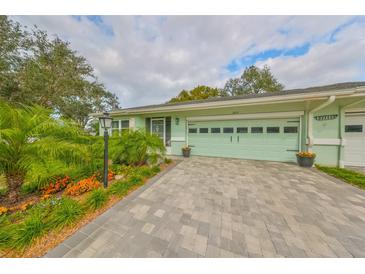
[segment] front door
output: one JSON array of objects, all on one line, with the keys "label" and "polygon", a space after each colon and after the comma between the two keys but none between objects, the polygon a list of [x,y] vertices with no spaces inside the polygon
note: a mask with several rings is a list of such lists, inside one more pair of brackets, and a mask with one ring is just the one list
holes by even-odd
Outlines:
[{"label": "front door", "polygon": [[165,119],[163,118],[153,118],[155,119],[151,119],[151,133],[153,133],[159,136],[165,145]]}]

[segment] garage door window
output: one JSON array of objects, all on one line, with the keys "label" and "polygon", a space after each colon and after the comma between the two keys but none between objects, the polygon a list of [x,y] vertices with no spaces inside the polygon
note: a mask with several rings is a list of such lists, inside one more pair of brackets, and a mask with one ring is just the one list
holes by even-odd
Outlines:
[{"label": "garage door window", "polygon": [[208,128],[200,128],[199,131],[199,133],[208,133]]},{"label": "garage door window", "polygon": [[280,133],[280,127],[267,127],[267,133]]},{"label": "garage door window", "polygon": [[233,133],[234,131],[232,127],[226,127],[228,128],[223,128],[223,133]]},{"label": "garage door window", "polygon": [[346,125],[345,128],[345,132],[362,132],[363,130],[363,126],[361,125]]},{"label": "garage door window", "polygon": [[297,133],[298,129],[297,127],[284,127],[284,133]]},{"label": "garage door window", "polygon": [[221,129],[219,128],[211,128],[211,133],[220,133],[221,131]]},{"label": "garage door window", "polygon": [[239,133],[248,133],[248,128],[246,127],[237,127],[236,132]]},{"label": "garage door window", "polygon": [[189,128],[189,133],[197,133],[197,128]]},{"label": "garage door window", "polygon": [[251,133],[263,133],[263,127],[251,127]]}]

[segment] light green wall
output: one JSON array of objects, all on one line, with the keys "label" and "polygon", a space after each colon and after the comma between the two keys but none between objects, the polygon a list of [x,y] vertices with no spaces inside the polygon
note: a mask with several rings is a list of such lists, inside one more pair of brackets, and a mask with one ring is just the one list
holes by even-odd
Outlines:
[{"label": "light green wall", "polygon": [[[310,103],[304,102],[282,103],[261,105],[238,107],[231,107],[214,109],[198,110],[193,110],[186,112],[170,112],[151,114],[120,116],[112,117],[116,119],[121,118],[136,118],[136,128],[145,128],[145,118],[162,117],[171,116],[171,136],[172,134],[171,150],[173,155],[181,155],[181,149],[185,143],[186,137],[186,117],[212,115],[246,114],[251,113],[266,113],[275,112],[298,111],[304,111],[301,121],[302,130],[301,131],[301,138],[300,142],[302,150],[307,150],[307,123],[308,111],[325,102],[325,100],[315,101]],[[312,115],[338,114],[337,118],[333,120],[323,121],[318,121],[313,119],[313,138],[336,139],[341,138],[341,134],[344,130],[344,124],[341,120],[344,115],[341,115],[341,107],[361,99],[347,98],[349,99],[339,99],[325,108]],[[328,165],[338,165],[339,161],[343,156],[343,148],[339,145],[313,145],[313,151],[317,153],[317,163]],[[365,108],[365,102],[362,103],[355,106]],[[176,123],[176,118],[179,118],[179,124]],[[173,140],[179,138],[182,140]]]}]

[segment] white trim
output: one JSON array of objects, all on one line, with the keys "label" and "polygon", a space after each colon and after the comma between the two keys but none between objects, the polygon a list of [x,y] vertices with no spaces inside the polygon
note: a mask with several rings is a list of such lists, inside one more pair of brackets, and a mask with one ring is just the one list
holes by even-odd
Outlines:
[{"label": "white trim", "polygon": [[171,137],[171,141],[180,142],[184,142],[186,138],[184,137]]},{"label": "white trim", "polygon": [[[334,90],[326,92],[322,91],[301,93],[302,94],[291,94],[274,96],[262,97],[247,98],[209,102],[202,102],[189,104],[156,106],[157,107],[149,106],[143,107],[136,109],[133,108],[116,111],[109,113],[112,115],[135,114],[149,113],[164,112],[181,111],[205,109],[216,108],[222,108],[232,106],[257,105],[264,104],[268,104],[291,102],[301,102],[305,100],[321,100],[326,99],[330,96],[335,95],[338,99],[343,97],[348,98],[361,96],[361,97],[365,96],[365,88],[355,88],[338,90]],[[95,113],[90,115],[97,117],[103,114],[100,113]]]},{"label": "white trim", "polygon": [[318,106],[312,109],[308,112],[307,131],[308,150],[308,151],[312,151],[312,147],[314,143],[313,130],[313,113],[318,111],[333,103],[336,99],[336,96],[334,95],[329,96],[326,101]]},{"label": "white trim", "polygon": [[202,116],[186,117],[187,121],[203,121],[222,120],[226,120],[255,119],[276,118],[286,118],[299,117],[303,115],[304,115],[304,111],[297,111],[293,112],[278,112],[262,113],[242,114],[224,115]]},{"label": "white trim", "polygon": [[341,145],[343,142],[342,143],[341,139],[335,138],[314,138],[313,140],[313,144],[316,145]]}]

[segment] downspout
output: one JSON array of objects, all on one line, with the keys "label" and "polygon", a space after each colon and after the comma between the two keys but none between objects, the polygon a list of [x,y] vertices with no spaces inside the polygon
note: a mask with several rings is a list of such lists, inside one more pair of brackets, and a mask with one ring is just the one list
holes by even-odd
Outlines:
[{"label": "downspout", "polygon": [[359,101],[353,102],[344,106],[341,106],[340,109],[340,123],[339,128],[340,126],[340,132],[341,148],[339,152],[339,156],[338,165],[341,169],[342,168],[344,167],[344,162],[343,157],[344,153],[343,150],[346,144],[346,140],[345,140],[343,135],[344,131],[343,128],[344,124],[343,124],[345,117],[345,109],[346,109],[353,106],[363,102],[365,102],[365,98]]},{"label": "downspout", "polygon": [[308,123],[307,129],[308,127],[307,134],[307,142],[308,146],[307,151],[311,152],[312,151],[313,143],[313,113],[318,111],[331,104],[335,101],[336,97],[337,96],[333,95],[329,97],[327,101],[317,107],[313,109],[308,112],[308,118],[307,125]]}]

